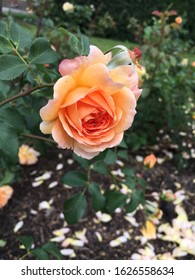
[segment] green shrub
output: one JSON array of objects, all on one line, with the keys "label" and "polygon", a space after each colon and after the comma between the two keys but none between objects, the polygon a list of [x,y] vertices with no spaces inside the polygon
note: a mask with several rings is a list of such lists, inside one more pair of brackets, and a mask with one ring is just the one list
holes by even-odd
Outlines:
[{"label": "green shrub", "polygon": [[155,143],[159,130],[167,131],[178,144],[181,144],[180,132],[192,130],[192,122],[194,105],[195,74],[194,69],[188,59],[184,57],[184,53],[188,53],[190,46],[190,41],[184,41],[181,37],[186,35],[186,32],[182,25],[177,24],[169,12],[160,13],[157,18],[153,16],[153,25],[144,27],[144,44],[142,48],[144,59],[144,64],[146,69],[145,80],[143,86],[142,98],[138,104],[138,114],[136,118],[134,130],[139,134],[129,136],[128,141],[137,149],[141,146],[145,145],[148,140],[151,143]]}]

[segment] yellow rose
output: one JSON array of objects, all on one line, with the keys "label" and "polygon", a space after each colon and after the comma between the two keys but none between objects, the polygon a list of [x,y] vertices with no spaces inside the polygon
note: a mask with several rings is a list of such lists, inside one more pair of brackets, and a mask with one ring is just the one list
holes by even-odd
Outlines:
[{"label": "yellow rose", "polygon": [[19,156],[19,161],[21,165],[31,165],[35,164],[38,160],[38,156],[41,154],[35,150],[27,145],[23,144],[19,149],[18,158]]},{"label": "yellow rose", "polygon": [[63,10],[67,12],[68,10],[68,12],[72,12],[74,9],[74,5],[68,2],[65,2],[62,7]]}]

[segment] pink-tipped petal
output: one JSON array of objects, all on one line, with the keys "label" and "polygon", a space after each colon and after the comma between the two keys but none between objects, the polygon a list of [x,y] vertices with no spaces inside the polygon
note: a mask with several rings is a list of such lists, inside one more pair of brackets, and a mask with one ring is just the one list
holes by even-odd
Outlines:
[{"label": "pink-tipped petal", "polygon": [[66,59],[61,62],[59,66],[59,71],[62,76],[70,75],[77,71],[86,61],[86,57],[84,56],[80,56],[78,57],[77,57],[73,59]]}]

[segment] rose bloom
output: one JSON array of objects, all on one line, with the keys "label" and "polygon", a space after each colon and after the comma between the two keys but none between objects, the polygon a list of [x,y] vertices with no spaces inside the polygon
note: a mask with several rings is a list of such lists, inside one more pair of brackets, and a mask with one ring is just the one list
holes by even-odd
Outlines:
[{"label": "rose bloom", "polygon": [[175,22],[180,25],[182,22],[182,18],[179,16],[175,18]]},{"label": "rose bloom", "polygon": [[4,207],[7,203],[8,201],[11,197],[13,193],[13,191],[12,187],[8,185],[3,185],[5,186],[0,187],[0,208]]},{"label": "rose bloom", "polygon": [[74,9],[74,5],[68,2],[65,2],[62,7],[63,10],[66,11],[72,12]]},{"label": "rose bloom", "polygon": [[72,60],[66,59],[62,61],[59,67],[59,71],[62,76],[54,86],[54,96],[40,111],[40,115],[43,121],[40,126],[41,131],[45,134],[52,134],[53,138],[61,148],[65,148],[72,149],[79,156],[90,159],[106,149],[116,146],[122,141],[124,132],[131,126],[136,112],[136,102],[142,92],[138,87],[138,76],[133,63],[124,65],[125,61],[118,63],[119,59],[126,55],[131,61],[128,51],[124,50],[117,56],[112,58],[110,53],[104,55],[101,50],[94,46],[90,46],[90,52],[88,56],[80,56]]},{"label": "rose bloom", "polygon": [[27,145],[23,144],[19,149],[18,158],[19,156],[19,161],[21,165],[31,165],[35,164],[38,160],[38,155],[39,157],[40,153]]}]

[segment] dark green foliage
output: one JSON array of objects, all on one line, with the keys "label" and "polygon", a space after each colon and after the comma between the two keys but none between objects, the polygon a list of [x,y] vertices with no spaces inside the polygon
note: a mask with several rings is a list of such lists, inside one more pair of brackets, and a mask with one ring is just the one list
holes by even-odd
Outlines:
[{"label": "dark green foliage", "polygon": [[104,209],[105,205],[105,196],[102,194],[98,184],[96,183],[90,183],[89,186],[88,190],[92,197],[92,204],[95,211],[99,211],[103,209]]},{"label": "dark green foliage", "polygon": [[81,187],[86,185],[87,183],[87,179],[88,181],[86,174],[83,173],[79,171],[75,170],[76,171],[70,171],[66,173],[62,179],[62,182],[65,184],[75,187]]},{"label": "dark green foliage", "polygon": [[[108,37],[112,37],[119,38],[125,40],[135,40],[138,35],[140,40],[140,35],[137,33],[141,32],[143,26],[145,22],[151,23],[151,15],[152,11],[156,10],[163,11],[167,9],[173,10],[177,11],[179,15],[183,16],[185,12],[187,15],[186,28],[190,31],[191,37],[195,41],[195,24],[194,19],[195,9],[194,0],[184,1],[180,0],[171,2],[168,0],[163,1],[147,0],[137,0],[139,1],[127,0],[122,1],[114,0],[111,1],[107,0],[103,1],[99,0],[75,0],[71,2],[73,3],[81,5],[94,5],[95,8],[90,26],[97,25],[99,20],[104,17],[107,12],[116,24],[111,30],[107,29],[105,35]],[[63,2],[64,1],[59,1],[59,10]],[[138,22],[138,27],[135,18]],[[101,31],[104,32],[105,30]]]},{"label": "dark green foliage", "polygon": [[177,26],[174,22],[174,18],[166,16],[163,22],[159,17],[153,17],[153,26],[146,26],[144,30],[144,44],[141,48],[143,52],[143,63],[146,68],[146,74],[144,77],[143,91],[138,103],[137,110],[138,113],[133,124],[133,130],[137,133],[131,132],[126,134],[126,141],[135,151],[146,145],[147,142],[154,144],[158,135],[160,130],[166,131],[177,144],[181,144],[181,138],[178,132],[192,129],[192,120],[193,106],[195,82],[194,70],[190,62],[185,65],[184,54],[188,48],[190,52],[190,43],[180,38],[186,36],[186,30]]},{"label": "dark green foliage", "polygon": [[64,206],[64,215],[65,219],[69,224],[73,224],[79,221],[79,219],[81,219],[85,213],[86,212],[87,204],[85,196],[81,193],[77,193],[77,194],[73,196],[69,199],[65,201]]}]

